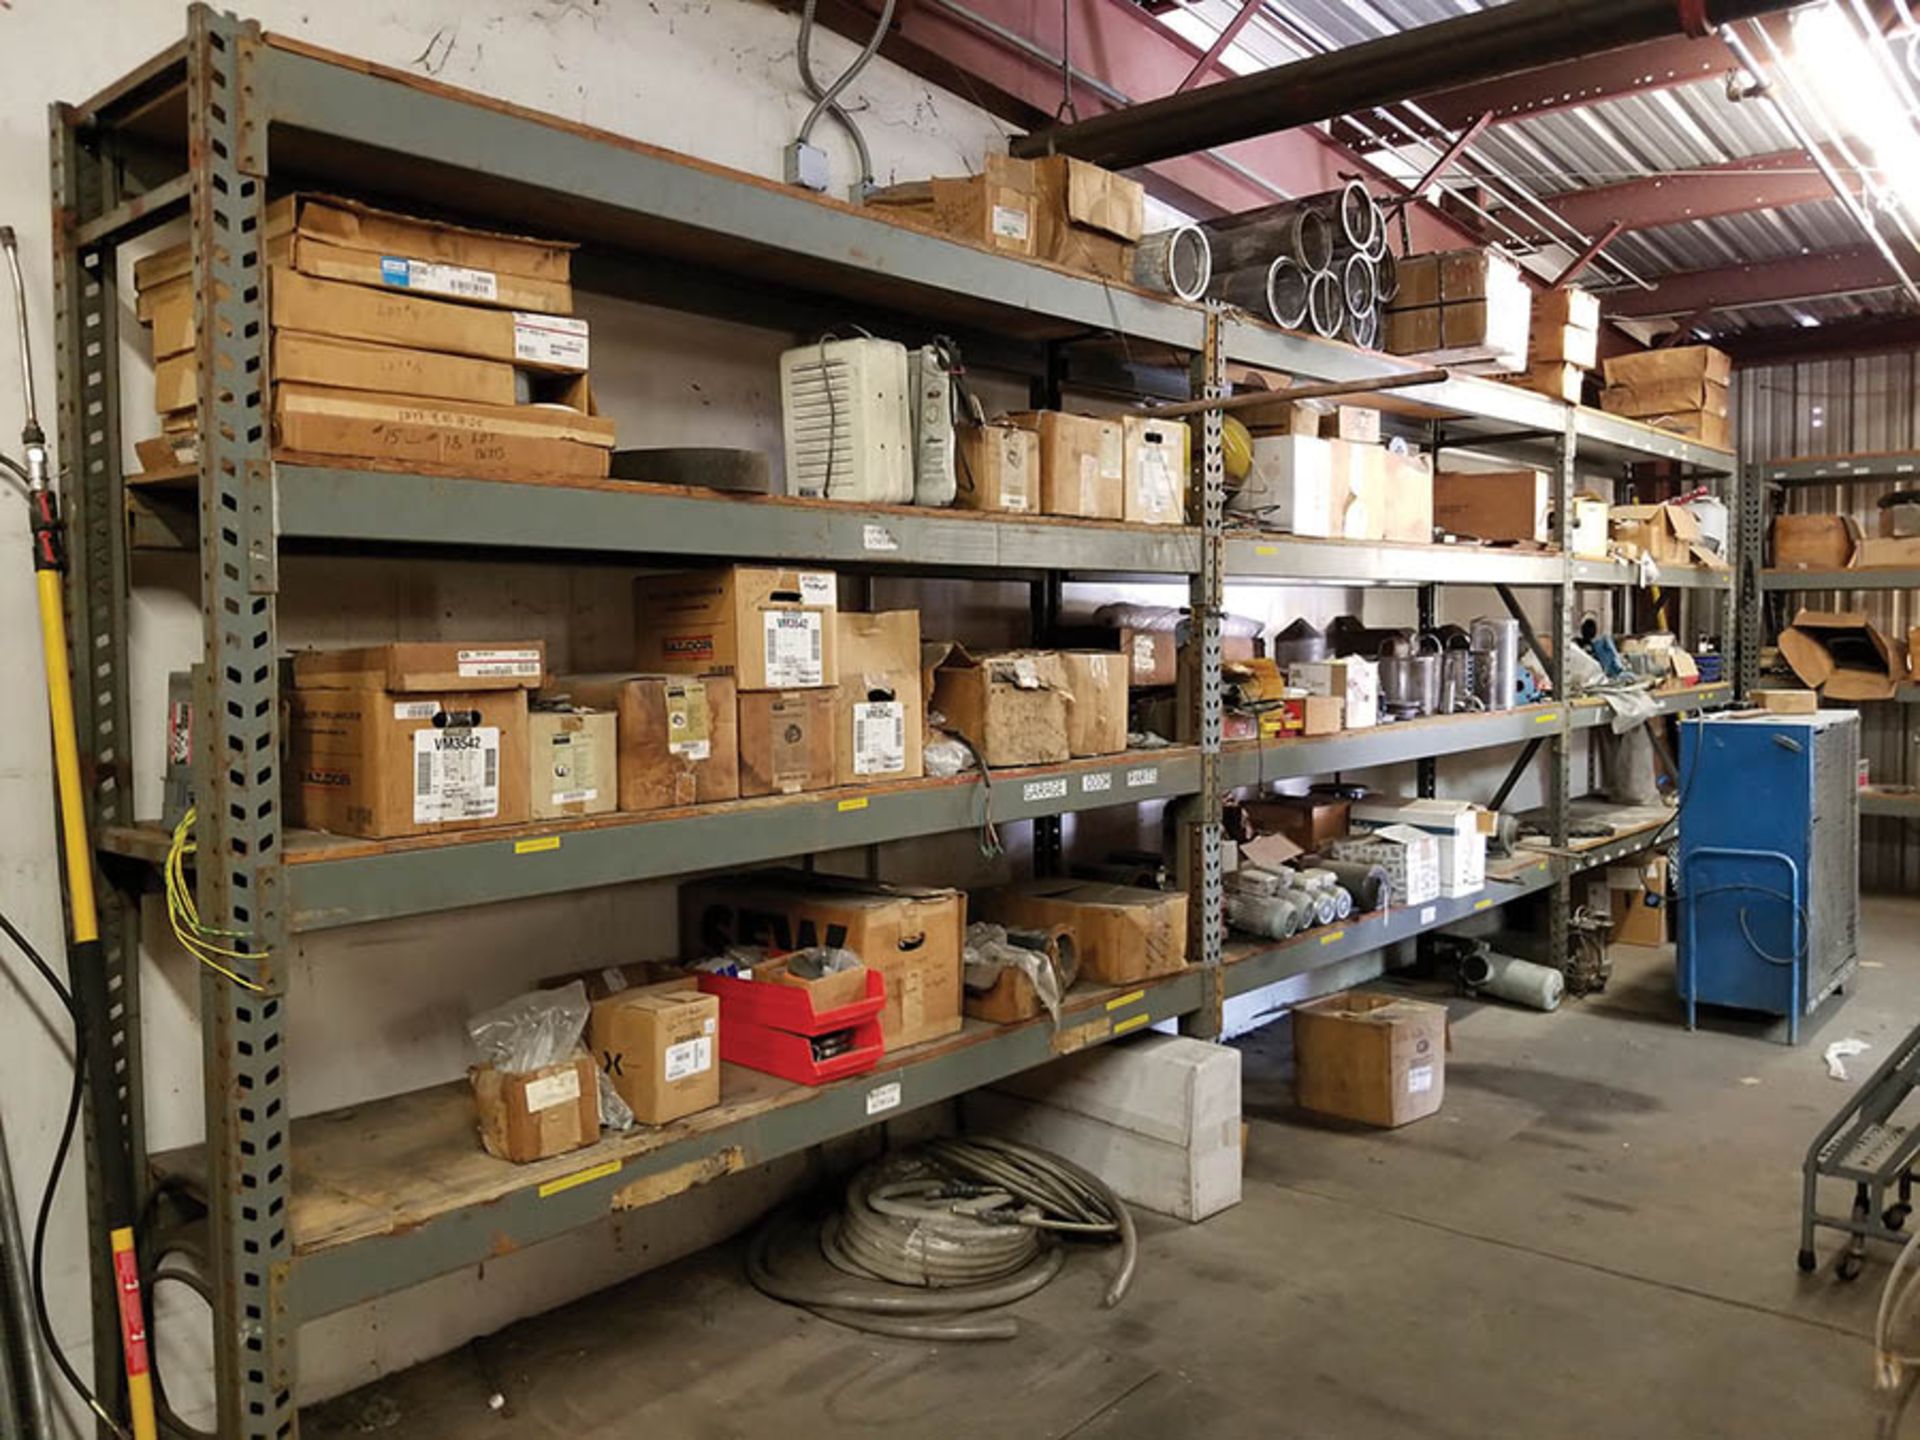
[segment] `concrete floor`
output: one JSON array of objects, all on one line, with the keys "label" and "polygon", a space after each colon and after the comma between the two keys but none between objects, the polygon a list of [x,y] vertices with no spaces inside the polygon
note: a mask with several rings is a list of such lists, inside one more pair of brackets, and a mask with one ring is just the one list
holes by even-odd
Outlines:
[{"label": "concrete floor", "polygon": [[[1117,1311],[1098,1310],[1105,1257],[1077,1254],[1060,1281],[1021,1307],[1022,1339],[1009,1345],[942,1346],[871,1340],[761,1298],[742,1280],[740,1244],[716,1248],[318,1408],[302,1428],[308,1436],[522,1437],[922,1437],[971,1434],[1111,1440],[1178,1435],[1359,1440],[1417,1437],[1873,1437],[1887,1407],[1871,1388],[1869,1339],[1885,1255],[1853,1286],[1795,1269],[1798,1164],[1807,1141],[1845,1093],[1821,1062],[1828,1041],[1857,1035],[1875,1048],[1851,1062],[1856,1082],[1920,1014],[1920,970],[1912,960],[1920,901],[1870,900],[1865,912],[1865,964],[1854,991],[1791,1050],[1723,1017],[1691,1037],[1680,1026],[1665,954],[1618,948],[1612,988],[1549,1016],[1456,999],[1444,1111],[1397,1133],[1330,1128],[1293,1109],[1288,1027],[1279,1024],[1243,1041],[1249,1142],[1243,1204],[1196,1228],[1145,1215],[1140,1279]],[[489,1415],[485,1397],[497,1384],[509,1412]]]}]

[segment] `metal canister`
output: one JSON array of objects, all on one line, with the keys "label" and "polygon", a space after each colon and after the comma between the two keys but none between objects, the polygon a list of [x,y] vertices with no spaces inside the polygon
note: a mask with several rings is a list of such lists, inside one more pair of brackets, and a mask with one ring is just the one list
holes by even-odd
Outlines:
[{"label": "metal canister", "polygon": [[1447,714],[1459,713],[1477,708],[1479,703],[1473,691],[1473,670],[1471,641],[1462,633],[1445,644],[1441,654],[1440,713]]},{"label": "metal canister", "polygon": [[1415,654],[1409,659],[1413,669],[1414,696],[1420,715],[1440,714],[1442,654],[1439,640],[1432,633],[1424,633],[1419,637]]},{"label": "metal canister", "polygon": [[1475,673],[1475,694],[1485,708],[1491,711],[1511,710],[1515,706],[1520,636],[1519,620],[1509,617],[1482,617],[1473,622],[1470,631]]}]

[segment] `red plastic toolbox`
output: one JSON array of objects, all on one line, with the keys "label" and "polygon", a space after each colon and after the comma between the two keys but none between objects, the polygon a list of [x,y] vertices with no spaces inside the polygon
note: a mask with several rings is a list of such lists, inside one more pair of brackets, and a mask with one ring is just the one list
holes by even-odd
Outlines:
[{"label": "red plastic toolbox", "polygon": [[[875,1013],[851,1026],[828,1027],[854,1030],[852,1049],[826,1060],[814,1060],[811,1037],[743,1020],[723,1010],[720,1032],[720,1051],[722,1060],[807,1085],[820,1085],[871,1070],[881,1058],[884,1047],[880,1023]],[[758,983],[757,988],[784,989],[792,988]],[[735,982],[755,987],[757,982]]]},{"label": "red plastic toolbox", "polygon": [[724,1052],[725,1035],[737,1024],[750,1024],[803,1037],[852,1028],[876,1018],[885,1001],[884,977],[875,969],[866,970],[866,998],[822,1011],[815,1011],[811,994],[803,987],[775,982],[746,980],[701,972],[698,988],[720,998],[724,1058],[733,1059]]}]

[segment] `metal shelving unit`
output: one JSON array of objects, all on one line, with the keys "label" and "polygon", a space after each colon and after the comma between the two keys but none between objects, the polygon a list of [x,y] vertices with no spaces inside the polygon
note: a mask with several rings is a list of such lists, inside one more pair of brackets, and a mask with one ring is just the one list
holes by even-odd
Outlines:
[{"label": "metal shelving unit", "polygon": [[[582,288],[797,331],[832,322],[955,334],[975,364],[1030,375],[1043,399],[1064,345],[1114,333],[1188,357],[1194,394],[1222,395],[1230,359],[1329,380],[1411,373],[1399,362],[896,226],[853,207],[290,42],[196,5],[183,43],[81,105],[53,107],[51,176],[59,225],[60,441],[74,531],[73,647],[116,997],[116,1049],[136,1173],[163,1183],[167,1223],[194,1227],[211,1269],[220,1432],[253,1440],[296,1432],[296,1333],[308,1320],[868,1125],[880,1110],[924,1105],[1151,1023],[1216,1034],[1227,997],[1379,954],[1386,946],[1552,886],[1559,931],[1574,861],[1552,857],[1475,897],[1367,918],[1281,946],[1225,947],[1220,916],[1222,791],[1270,779],[1418,760],[1474,749],[1552,744],[1554,839],[1565,844],[1572,735],[1605,717],[1591,705],[1550,705],[1251,747],[1221,746],[1220,623],[1225,578],[1420,584],[1497,582],[1552,590],[1556,655],[1569,648],[1575,585],[1626,583],[1553,556],[1224,536],[1219,410],[1198,425],[1204,478],[1194,526],[1158,528],[727,497],[603,482],[519,483],[358,467],[271,451],[261,223],[272,176],[579,241]],[[1169,749],[972,777],[382,845],[292,833],[280,825],[276,614],[282,552],[339,547],[553,557],[807,559],[864,571],[1026,579],[1042,593],[1066,575],[1141,576],[1187,584],[1195,637],[1188,735]],[[1075,991],[1062,1025],[985,1026],[889,1057],[880,1073],[812,1091],[748,1075],[717,1110],[533,1167],[491,1161],[474,1146],[463,1087],[436,1087],[327,1116],[291,1117],[285,1068],[288,968],[305,935],[325,929],[1019,820],[1034,820],[1041,863],[1058,856],[1057,816],[1151,798],[1181,807],[1180,852],[1196,925],[1187,970],[1120,991]],[[208,1144],[148,1160],[141,1128],[137,918],[165,840],[131,814],[127,631],[129,515],[134,531],[198,550],[206,675],[196,729],[200,904],[208,923],[243,935],[242,988],[207,971],[201,997]],[[116,247],[169,216],[191,217],[202,453],[192,478],[129,485],[121,465]],[[1582,463],[1606,473],[1643,459],[1725,474],[1732,457],[1506,386],[1464,377],[1402,397],[1456,440],[1549,455],[1565,498]],[[116,1290],[96,1271],[97,1380],[116,1394]],[[1663,704],[1714,704],[1725,692],[1703,688]],[[350,1174],[328,1160],[341,1143],[358,1155]]]}]

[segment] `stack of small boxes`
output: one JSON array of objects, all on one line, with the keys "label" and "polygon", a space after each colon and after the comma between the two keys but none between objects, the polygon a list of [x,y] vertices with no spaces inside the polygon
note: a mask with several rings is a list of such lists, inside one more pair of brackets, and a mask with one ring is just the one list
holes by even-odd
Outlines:
[{"label": "stack of small boxes", "polygon": [[1015,413],[985,425],[962,426],[959,431],[959,480],[957,504],[963,508],[1006,513],[1034,513],[1145,524],[1186,524],[1191,457],[1189,428],[1186,422],[1138,416],[1107,418],[1048,411]]},{"label": "stack of small boxes", "polygon": [[1584,403],[1586,377],[1597,367],[1600,308],[1597,296],[1576,288],[1565,287],[1540,293],[1533,298],[1528,368],[1510,378],[1510,383],[1573,404]]},{"label": "stack of small boxes", "polygon": [[1387,310],[1386,349],[1396,355],[1419,357],[1487,374],[1525,370],[1532,298],[1517,266],[1498,252],[1484,248],[1411,256],[1397,261],[1398,289]]},{"label": "stack of small boxes", "polygon": [[1652,350],[1608,359],[1604,365],[1607,385],[1601,396],[1603,410],[1646,422],[1719,449],[1732,448],[1729,394],[1732,363],[1728,354],[1705,344]]},{"label": "stack of small boxes", "polygon": [[[571,313],[570,246],[420,220],[329,197],[290,194],[267,206],[264,237],[275,443],[288,450],[409,465],[433,465],[502,479],[530,473],[606,476],[615,435],[611,421],[595,414],[587,384],[588,326]],[[152,328],[159,435],[136,446],[148,470],[196,462],[195,415],[201,376],[196,344],[194,280],[189,246],[178,245],[141,260],[135,267],[139,317]]]}]

